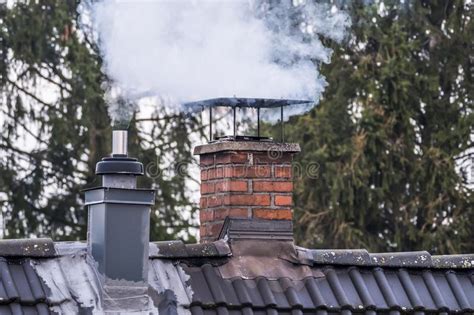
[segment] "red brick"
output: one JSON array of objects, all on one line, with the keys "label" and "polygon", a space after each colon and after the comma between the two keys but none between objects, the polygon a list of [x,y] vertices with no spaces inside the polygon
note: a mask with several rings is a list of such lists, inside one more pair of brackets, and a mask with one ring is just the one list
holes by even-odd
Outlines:
[{"label": "red brick", "polygon": [[229,177],[240,178],[265,178],[271,176],[271,166],[267,165],[262,165],[258,166],[235,166],[231,167],[229,166],[225,167],[224,172],[224,177],[229,178]]},{"label": "red brick", "polygon": [[207,199],[207,203],[206,207],[209,208],[220,206],[222,203],[222,197],[220,196],[210,195]]},{"label": "red brick", "polygon": [[206,226],[202,224],[200,225],[200,229],[199,234],[200,232],[200,238],[202,242],[206,234]]},{"label": "red brick", "polygon": [[207,206],[208,208],[217,207],[226,204],[228,204],[229,200],[229,196],[227,195],[212,195],[207,198]]},{"label": "red brick", "polygon": [[253,194],[251,195],[231,195],[228,201],[229,202],[224,204],[228,205],[243,206],[247,205],[252,206],[250,205],[261,206],[269,206],[271,202],[270,195],[268,194]]},{"label": "red brick", "polygon": [[254,164],[291,164],[293,158],[292,154],[288,153],[277,154],[277,153],[273,154],[272,152],[264,152],[266,153],[262,153],[254,154]]},{"label": "red brick", "polygon": [[215,184],[212,182],[204,182],[200,184],[201,190],[201,194],[203,195],[213,193],[215,192]]},{"label": "red brick", "polygon": [[212,234],[210,235],[215,235],[216,239],[219,234],[222,228],[223,224],[223,222],[215,222],[217,223],[213,223],[208,226],[209,232]]},{"label": "red brick", "polygon": [[215,168],[210,168],[212,169],[209,169],[205,172],[207,172],[207,180],[211,180],[215,178]]},{"label": "red brick", "polygon": [[204,223],[206,224],[201,224],[200,227],[200,236],[201,238],[208,235],[209,234],[208,231],[208,224],[210,223]]},{"label": "red brick", "polygon": [[215,178],[221,178],[223,177],[223,173],[224,169],[221,167],[219,167],[215,169]]},{"label": "red brick", "polygon": [[200,213],[200,219],[201,225],[204,221],[205,222],[213,221],[215,216],[214,214],[214,210],[211,210],[201,209],[199,215]]},{"label": "red brick", "polygon": [[275,205],[278,206],[291,206],[292,204],[292,196],[290,195],[276,195],[275,198]]},{"label": "red brick", "polygon": [[223,225],[222,221],[219,222],[207,223],[205,225],[201,225],[200,230],[200,235],[201,239],[208,240],[216,240],[221,230]]},{"label": "red brick", "polygon": [[248,214],[249,212],[247,208],[230,208],[229,211],[229,217],[236,218],[247,218],[249,214]]},{"label": "red brick", "polygon": [[201,155],[200,158],[200,165],[203,166],[209,166],[214,164],[214,155],[212,154],[208,154],[206,155]]},{"label": "red brick", "polygon": [[248,209],[246,208],[225,208],[221,209],[215,209],[214,212],[214,219],[217,220],[223,220],[227,217],[236,218],[247,218],[248,216]]},{"label": "red brick", "polygon": [[207,170],[201,170],[201,181],[206,181],[208,178],[208,174]]},{"label": "red brick", "polygon": [[207,197],[201,197],[200,200],[200,207],[201,209],[206,208],[207,208]]},{"label": "red brick", "polygon": [[244,192],[248,191],[248,182],[246,181],[230,180],[224,180],[216,183],[215,187],[215,191],[216,193],[221,192]]},{"label": "red brick", "polygon": [[226,218],[229,214],[229,209],[227,208],[223,208],[225,209],[215,209],[215,217],[214,215],[215,220],[222,220]]},{"label": "red brick", "polygon": [[244,164],[248,163],[249,159],[248,153],[242,152],[236,153],[238,152],[228,152],[230,153],[222,154],[218,154],[216,157],[216,164]]},{"label": "red brick", "polygon": [[253,191],[256,192],[292,192],[293,188],[293,185],[291,181],[254,181],[253,184]]},{"label": "red brick", "polygon": [[224,170],[222,167],[218,167],[216,168],[212,168],[207,170],[208,174],[208,180],[217,179],[218,179],[223,177]]},{"label": "red brick", "polygon": [[292,220],[292,214],[291,209],[253,209],[253,217],[263,219],[284,220]]},{"label": "red brick", "polygon": [[280,178],[291,178],[292,176],[292,171],[291,166],[275,166],[274,170],[275,172],[275,177]]}]

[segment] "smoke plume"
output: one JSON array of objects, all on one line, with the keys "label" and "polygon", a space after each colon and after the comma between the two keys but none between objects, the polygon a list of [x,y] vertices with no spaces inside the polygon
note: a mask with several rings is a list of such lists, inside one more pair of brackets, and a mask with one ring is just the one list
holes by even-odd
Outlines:
[{"label": "smoke plume", "polygon": [[131,101],[122,102],[111,107],[110,113],[114,121],[122,120],[123,113],[129,113],[134,99],[148,95],[156,95],[168,105],[174,106],[190,101],[218,97],[291,98],[314,100],[316,105],[327,83],[325,79],[319,72],[319,65],[330,61],[332,51],[321,43],[321,38],[325,37],[340,42],[351,22],[347,14],[327,4],[317,4],[311,1],[209,1],[188,0],[148,1],[117,1],[107,0],[96,2],[93,6],[92,16],[98,35],[106,73],[114,82],[122,97]]}]

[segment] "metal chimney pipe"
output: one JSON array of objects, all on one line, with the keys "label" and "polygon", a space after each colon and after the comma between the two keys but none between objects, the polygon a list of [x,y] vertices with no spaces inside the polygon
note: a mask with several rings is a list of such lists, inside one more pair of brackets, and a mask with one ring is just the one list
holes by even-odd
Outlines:
[{"label": "metal chimney pipe", "polygon": [[126,130],[113,130],[112,145],[112,155],[122,155],[127,156],[128,152],[127,148],[128,136],[128,131]]},{"label": "metal chimney pipe", "polygon": [[102,307],[108,311],[124,310],[141,312],[148,310],[148,263],[150,212],[155,200],[155,190],[136,188],[137,177],[144,175],[144,166],[134,158],[127,157],[127,130],[113,130],[113,156],[103,158],[96,166],[96,175],[102,176],[102,186],[90,189],[85,192],[85,204],[89,209],[88,240],[88,252],[97,267],[101,284],[101,299]]}]

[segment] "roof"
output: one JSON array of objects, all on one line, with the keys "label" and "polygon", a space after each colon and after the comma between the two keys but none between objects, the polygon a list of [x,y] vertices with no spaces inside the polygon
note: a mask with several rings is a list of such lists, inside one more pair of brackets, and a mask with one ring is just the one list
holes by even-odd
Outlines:
[{"label": "roof", "polygon": [[[252,239],[223,239],[213,243],[186,245],[179,241],[150,243],[148,306],[147,314],[255,314],[429,314],[474,313],[474,255],[432,256],[426,252],[371,254],[364,250],[314,250],[296,247],[291,240],[283,238],[279,240]],[[85,243],[54,243],[48,239],[33,240],[0,241],[0,291],[0,314],[101,314],[99,286],[95,269],[88,259]]]}]

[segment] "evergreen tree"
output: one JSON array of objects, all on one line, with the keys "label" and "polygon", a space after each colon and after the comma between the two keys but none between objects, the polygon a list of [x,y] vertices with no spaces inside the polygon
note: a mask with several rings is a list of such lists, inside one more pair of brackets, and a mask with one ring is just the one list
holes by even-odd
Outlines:
[{"label": "evergreen tree", "polygon": [[292,140],[302,143],[302,153],[297,160],[305,166],[315,162],[319,163],[318,176],[303,176],[298,179],[295,194],[298,239],[302,245],[319,248],[366,248],[373,251],[410,250],[428,250],[438,253],[474,252],[472,223],[474,218],[473,195],[466,182],[466,177],[457,171],[457,166],[472,146],[474,121],[472,67],[473,58],[472,41],[474,36],[472,7],[463,1],[444,1],[377,1],[371,5],[366,5],[367,1],[353,1],[349,6],[353,21],[352,33],[348,44],[337,47],[331,63],[322,69],[329,83],[325,97],[317,108],[305,116],[297,117],[288,125]]},{"label": "evergreen tree", "polygon": [[[96,45],[88,32],[79,26],[78,1],[61,1],[44,0],[0,4],[0,113],[1,136],[0,141],[0,204],[5,225],[4,230],[5,237],[51,236],[55,239],[86,239],[87,214],[82,201],[82,189],[100,184],[94,173],[95,165],[99,159],[110,154],[111,129],[104,97],[104,86],[109,82],[101,71],[102,61]],[[149,120],[153,127],[152,132],[142,126],[142,122],[133,121],[131,127],[131,154],[141,160],[148,168],[155,167],[153,178],[141,179],[141,184],[158,189],[156,205],[152,214],[151,240],[181,237],[189,238],[189,220],[182,215],[187,212],[191,218],[195,209],[184,189],[189,176],[187,169],[191,161],[190,146],[187,133],[196,125],[196,121],[188,120],[165,113],[156,112]],[[165,176],[158,170],[164,167],[164,157],[178,162],[171,165],[171,171]],[[177,174],[173,169],[176,163],[180,166],[181,173]]]}]

